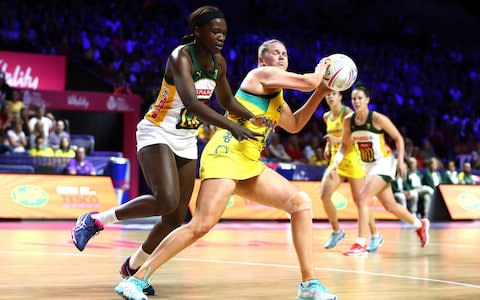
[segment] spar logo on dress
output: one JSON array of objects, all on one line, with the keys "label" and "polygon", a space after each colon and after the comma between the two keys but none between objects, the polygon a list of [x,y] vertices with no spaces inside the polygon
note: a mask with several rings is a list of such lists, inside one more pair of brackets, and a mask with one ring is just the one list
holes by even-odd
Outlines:
[{"label": "spar logo on dress", "polygon": [[87,98],[82,96],[78,96],[74,94],[72,94],[67,97],[67,104],[70,106],[83,108],[87,110],[89,107],[90,103]]},{"label": "spar logo on dress", "polygon": [[107,109],[111,111],[118,111],[122,112],[129,111],[133,111],[133,109],[127,102],[125,98],[117,96],[110,96],[106,104]]},{"label": "spar logo on dress", "polygon": [[209,89],[198,89],[196,90],[197,98],[202,99],[209,99],[211,97],[213,90]]},{"label": "spar logo on dress", "polygon": [[18,64],[10,66],[3,58],[0,58],[0,69],[5,75],[5,79],[8,85],[12,87],[19,88],[38,89],[40,80],[38,76],[32,76],[32,68],[29,66],[22,68],[22,66]]}]

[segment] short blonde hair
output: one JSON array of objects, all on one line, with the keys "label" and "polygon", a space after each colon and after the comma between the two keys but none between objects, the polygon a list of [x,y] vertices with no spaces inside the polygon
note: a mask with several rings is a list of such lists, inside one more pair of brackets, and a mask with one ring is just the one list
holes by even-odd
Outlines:
[{"label": "short blonde hair", "polygon": [[[258,55],[257,59],[259,60],[263,55],[266,50],[268,50],[268,47],[272,44],[277,43],[281,43],[279,44],[285,45],[279,40],[275,39],[272,39],[265,41],[259,46],[258,51]],[[257,64],[260,65],[260,63]]]}]

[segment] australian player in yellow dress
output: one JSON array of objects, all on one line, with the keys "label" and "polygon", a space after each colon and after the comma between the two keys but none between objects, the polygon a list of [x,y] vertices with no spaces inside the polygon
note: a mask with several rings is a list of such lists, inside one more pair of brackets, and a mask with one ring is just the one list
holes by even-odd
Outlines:
[{"label": "australian player in yellow dress", "polygon": [[[264,146],[271,128],[259,127],[230,114],[229,119],[242,124],[254,132],[263,134],[257,141],[238,141],[226,130],[219,129],[205,148],[201,160],[201,175],[202,181],[197,200],[196,209],[190,222],[174,231],[166,237],[133,277],[148,282],[148,276],[171,258],[207,233],[220,219],[226,207],[229,198],[234,194],[256,200],[258,203],[282,209],[291,215],[292,238],[298,258],[301,274],[301,281],[296,300],[311,299],[333,300],[337,297],[330,293],[316,278],[313,264],[311,200],[308,195],[279,174],[268,168],[260,161],[260,153]],[[259,47],[258,58],[258,67],[250,71],[244,79],[236,96],[237,100],[254,114],[260,114],[270,119],[276,125],[292,133],[300,131],[308,121],[323,98],[330,90],[321,84],[323,76],[328,65],[328,60],[322,60],[313,73],[299,74],[286,71],[288,64],[288,55],[284,44],[277,40],[268,40]],[[282,89],[294,89],[302,91],[316,90],[301,108],[293,113],[283,98]]]}]

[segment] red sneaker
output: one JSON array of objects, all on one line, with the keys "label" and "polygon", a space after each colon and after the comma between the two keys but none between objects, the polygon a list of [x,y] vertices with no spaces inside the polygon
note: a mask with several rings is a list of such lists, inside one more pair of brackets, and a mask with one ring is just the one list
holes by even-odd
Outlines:
[{"label": "red sneaker", "polygon": [[356,243],[354,244],[353,244],[351,248],[343,252],[343,255],[348,256],[367,256],[368,254],[368,250],[367,252],[366,246],[361,246],[360,244]]},{"label": "red sneaker", "polygon": [[426,247],[429,243],[429,231],[430,223],[428,219],[424,218],[420,220],[422,224],[422,226],[416,230],[416,232],[420,240],[422,249],[423,248]]}]

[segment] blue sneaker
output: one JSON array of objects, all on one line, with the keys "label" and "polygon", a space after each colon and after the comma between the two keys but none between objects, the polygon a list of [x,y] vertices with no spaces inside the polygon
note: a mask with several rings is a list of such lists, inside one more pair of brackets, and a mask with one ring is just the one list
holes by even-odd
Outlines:
[{"label": "blue sneaker", "polygon": [[339,229],[341,230],[337,232],[332,232],[324,246],[325,249],[330,249],[336,246],[338,242],[345,238],[346,235],[343,229]]},{"label": "blue sneaker", "polygon": [[98,220],[92,219],[91,215],[97,212],[89,212],[78,217],[77,222],[71,233],[72,237],[72,241],[79,251],[83,251],[86,245],[90,239],[100,231],[104,230],[103,224]]},{"label": "blue sneaker", "polygon": [[133,276],[123,280],[115,287],[115,291],[126,299],[129,300],[148,300],[148,297],[142,292],[149,284],[148,282],[134,277]]},{"label": "blue sneaker", "polygon": [[318,279],[311,279],[305,285],[303,282],[300,284],[296,299],[297,300],[337,300],[336,295],[330,293],[328,289],[321,284]]},{"label": "blue sneaker", "polygon": [[[134,275],[138,270],[139,269],[134,269],[130,268],[129,263],[131,257],[128,257],[127,259],[122,265],[120,269],[120,273],[122,277],[123,278],[127,278]],[[145,295],[155,295],[155,291],[153,287],[149,284],[143,291]]]},{"label": "blue sneaker", "polygon": [[366,249],[367,249],[368,252],[373,252],[377,251],[378,248],[384,244],[384,241],[382,236],[380,235],[376,236],[372,236],[371,240]]}]

